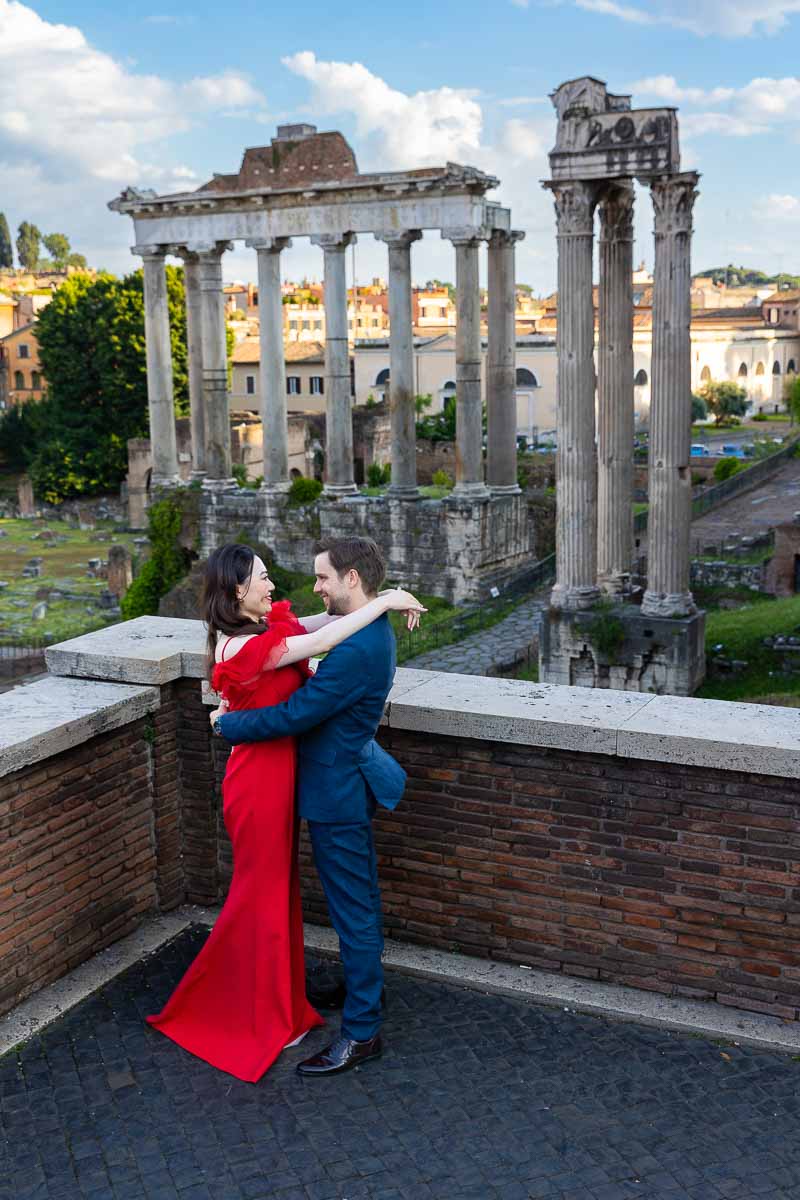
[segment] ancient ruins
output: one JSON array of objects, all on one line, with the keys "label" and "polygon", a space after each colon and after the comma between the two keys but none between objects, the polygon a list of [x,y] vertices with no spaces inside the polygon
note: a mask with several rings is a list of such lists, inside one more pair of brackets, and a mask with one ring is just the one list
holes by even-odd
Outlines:
[{"label": "ancient ruins", "polygon": [[[693,209],[699,175],[680,171],[677,116],[674,108],[631,110],[630,97],[610,94],[603,82],[587,77],[562,84],[551,96],[558,116],[556,144],[550,155],[551,179],[545,183],[555,201],[558,243],[558,389],[557,576],[542,634],[541,677],[551,682],[690,695],[704,675],[704,615],[696,611],[689,585],[691,384],[690,365],[690,251]],[[634,179],[649,187],[653,203],[655,247],[649,482],[648,579],[640,609],[629,604],[634,545],[633,528],[634,381],[632,272]],[[599,324],[596,347],[592,289],[595,210],[599,215]],[[610,628],[608,605],[612,603],[615,637],[598,638],[600,621]]]},{"label": "ancient ruins", "polygon": [[[241,504],[231,474],[222,278],[223,254],[236,239],[255,249],[258,262],[264,479],[256,508],[249,504],[244,525],[269,546],[278,545],[285,566],[308,568],[308,538],[287,539],[284,496],[289,484],[279,256],[295,237],[309,237],[324,257],[326,337],[326,477],[318,524],[332,534],[368,520],[354,480],[351,383],[348,356],[345,251],[358,235],[371,235],[387,244],[391,331],[392,484],[380,512],[371,504],[368,521],[387,545],[391,570],[408,582],[445,591],[454,599],[478,595],[528,561],[526,514],[516,477],[516,430],[514,306],[514,242],[523,235],[512,229],[510,211],[485,196],[499,181],[475,169],[455,164],[404,172],[359,174],[353,151],[339,132],[319,133],[313,125],[281,126],[270,146],[246,150],[238,175],[217,175],[197,192],[162,196],[129,188],[109,207],[133,218],[136,254],[144,259],[148,387],[154,486],[170,485],[179,478],[172,403],[172,374],[165,279],[165,256],[179,255],[185,268],[193,463],[204,490],[204,544],[207,549],[229,528],[242,529]],[[455,487],[450,500],[418,502],[411,323],[411,247],[425,231],[437,232],[455,247],[457,306],[457,458]],[[484,475],[482,438],[479,255],[482,244],[488,244],[490,293],[489,330],[490,343],[487,469]]]}]

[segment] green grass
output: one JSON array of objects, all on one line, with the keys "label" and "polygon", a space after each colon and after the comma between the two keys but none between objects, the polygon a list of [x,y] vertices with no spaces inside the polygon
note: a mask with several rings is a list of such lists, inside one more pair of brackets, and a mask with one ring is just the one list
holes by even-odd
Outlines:
[{"label": "green grass", "polygon": [[765,637],[779,634],[788,635],[800,632],[800,596],[777,600],[764,597],[738,609],[709,611],[706,618],[706,653],[710,656],[715,645],[723,645],[720,655],[749,662],[747,670],[733,678],[708,681],[695,693],[701,697],[767,703],[794,702],[791,697],[800,697],[800,675],[769,674],[778,671],[781,657],[761,643]]},{"label": "green grass", "polygon": [[[420,497],[428,499],[441,499],[449,495],[452,489],[451,488],[434,485],[424,485],[419,487]],[[387,491],[387,485],[376,486],[374,487],[365,485],[360,487],[361,494],[366,496],[377,497],[386,495]]]},{"label": "green grass", "polygon": [[[59,641],[106,625],[102,610],[92,605],[106,588],[106,581],[87,577],[87,563],[90,558],[107,559],[111,542],[125,543],[134,555],[133,534],[120,533],[112,521],[98,522],[97,530],[81,530],[56,520],[40,520],[1,519],[0,530],[6,535],[0,538],[0,578],[10,586],[0,591],[0,641],[19,641],[27,637]],[[36,593],[46,589],[65,590],[80,595],[81,600],[48,602],[46,618],[34,622],[30,613],[38,602]],[[24,580],[20,575],[27,561],[35,556],[43,559],[41,577]],[[51,529],[59,538],[52,546],[33,537],[43,529]],[[98,534],[106,535],[109,540],[98,540]]]}]

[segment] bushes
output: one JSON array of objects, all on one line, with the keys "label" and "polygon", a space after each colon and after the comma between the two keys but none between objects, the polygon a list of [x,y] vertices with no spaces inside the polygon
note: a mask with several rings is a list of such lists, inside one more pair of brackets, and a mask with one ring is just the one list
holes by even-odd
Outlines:
[{"label": "bushes", "polygon": [[151,546],[151,555],[145,562],[121,602],[122,617],[127,620],[143,615],[157,615],[159,601],[186,573],[190,564],[190,555],[180,546],[179,541],[183,520],[183,510],[178,496],[170,496],[151,505],[148,511],[148,535]]},{"label": "bushes", "polygon": [[293,480],[289,489],[288,498],[290,504],[298,506],[312,503],[318,499],[322,492],[324,485],[318,480],[301,476]]},{"label": "bushes", "polygon": [[432,474],[432,484],[437,487],[441,487],[451,489],[453,486],[453,480],[449,474],[444,469],[439,469]]},{"label": "bushes", "polygon": [[713,473],[716,481],[721,482],[731,477],[740,471],[743,465],[740,461],[733,457],[722,457],[715,465]]},{"label": "bushes", "polygon": [[391,464],[389,463],[382,465],[378,463],[372,463],[367,470],[367,486],[375,488],[385,486],[390,482],[391,476]]}]

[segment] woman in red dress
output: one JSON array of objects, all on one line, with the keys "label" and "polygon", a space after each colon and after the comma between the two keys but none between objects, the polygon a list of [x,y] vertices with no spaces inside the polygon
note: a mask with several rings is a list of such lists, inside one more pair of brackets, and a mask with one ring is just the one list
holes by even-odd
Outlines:
[{"label": "woman in red dress", "polygon": [[[284,1048],[297,1043],[313,1027],[325,1023],[306,1000],[303,934],[297,855],[298,822],[295,815],[295,739],[288,738],[236,746],[231,752],[222,786],[224,822],[233,846],[234,871],[228,895],[209,938],[160,1014],[146,1018],[149,1023],[196,1056],[241,1079],[256,1083]],[[209,557],[203,608],[209,635],[209,661],[213,689],[222,693],[231,710],[262,707],[285,701],[310,676],[308,658],[323,654],[388,610],[408,611],[411,628],[423,609],[411,594],[395,588],[345,617],[330,617],[325,613],[297,620],[288,601],[271,604],[274,586],[261,559],[248,547],[236,544],[221,547]]]}]

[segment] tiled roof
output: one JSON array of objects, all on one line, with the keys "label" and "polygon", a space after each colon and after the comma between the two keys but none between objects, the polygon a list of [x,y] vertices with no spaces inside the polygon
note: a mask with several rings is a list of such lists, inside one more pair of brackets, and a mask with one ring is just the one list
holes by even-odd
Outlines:
[{"label": "tiled roof", "polygon": [[[307,342],[288,342],[284,348],[285,362],[324,362],[324,348],[321,343],[314,341]],[[256,338],[246,338],[233,349],[232,362],[236,365],[257,365],[260,361],[260,341]]]},{"label": "tiled roof", "polygon": [[763,301],[764,304],[771,304],[795,301],[800,300],[800,289],[786,289],[774,292]]}]

